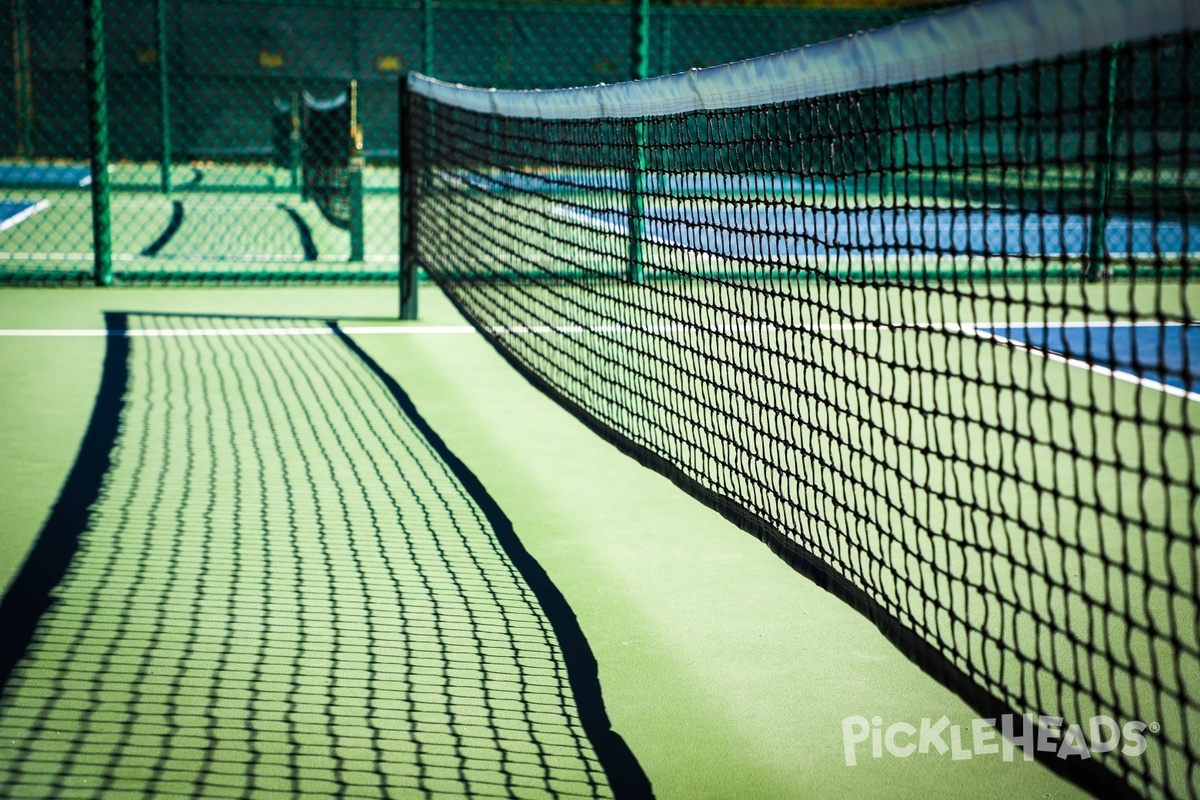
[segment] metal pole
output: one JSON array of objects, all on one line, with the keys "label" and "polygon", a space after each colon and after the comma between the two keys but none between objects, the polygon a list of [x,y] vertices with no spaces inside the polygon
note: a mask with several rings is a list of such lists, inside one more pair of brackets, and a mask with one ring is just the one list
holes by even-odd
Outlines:
[{"label": "metal pole", "polygon": [[[629,224],[626,276],[630,282],[639,283],[643,280],[643,257],[642,248],[644,221],[643,198],[645,165],[645,124],[640,120],[633,123],[632,136],[632,160],[629,176],[628,214]],[[648,77],[648,49],[650,5],[649,0],[631,0],[632,79],[638,80]]]},{"label": "metal pole", "polygon": [[1103,111],[1105,115],[1104,124],[1096,158],[1093,179],[1092,209],[1087,258],[1084,275],[1085,280],[1094,281],[1105,277],[1107,273],[1106,261],[1107,249],[1105,238],[1114,166],[1113,154],[1115,133],[1116,97],[1119,75],[1119,66],[1122,43],[1113,44],[1108,56],[1108,81],[1106,101]]},{"label": "metal pole", "polygon": [[412,134],[412,120],[411,105],[406,76],[401,75],[399,91],[399,155],[400,178],[399,247],[400,259],[399,280],[400,320],[414,320],[418,318],[417,262],[415,248],[415,205],[413,196],[412,149],[416,139]]},{"label": "metal pole", "polygon": [[631,78],[635,80],[645,79],[648,75],[649,30],[650,20],[650,0],[631,0],[632,54],[631,52],[632,70]]},{"label": "metal pole", "polygon": [[671,61],[671,46],[672,20],[674,8],[669,0],[665,0],[659,10],[661,22],[660,40],[658,44],[659,55],[658,74],[672,74]]},{"label": "metal pole", "polygon": [[166,0],[157,0],[156,14],[159,85],[161,141],[161,189],[164,194],[169,194],[172,189],[171,173],[172,163],[170,101],[168,41]]},{"label": "metal pole", "polygon": [[434,30],[434,0],[421,0],[420,6],[421,12],[421,39],[420,56],[421,72],[432,77],[434,68],[435,47]]},{"label": "metal pole", "polygon": [[362,155],[363,137],[358,115],[358,89],[356,80],[351,80],[349,88],[349,95],[351,126],[350,134],[351,138],[349,168],[349,220],[350,250],[349,261],[360,262],[364,260],[363,182],[364,160]]},{"label": "metal pole", "polygon": [[94,282],[102,287],[113,283],[109,176],[108,171],[109,148],[103,18],[103,0],[84,0],[86,51],[86,78],[88,93],[89,133],[94,261]]},{"label": "metal pole", "polygon": [[13,34],[14,97],[17,133],[17,151],[20,156],[28,158],[34,156],[33,139],[34,117],[33,108],[28,19],[26,8],[26,0],[15,0],[13,7]]},{"label": "metal pole", "polygon": [[300,188],[301,144],[301,122],[300,95],[296,92],[292,92],[290,99],[290,124],[288,146],[288,161],[291,189],[295,191]]}]

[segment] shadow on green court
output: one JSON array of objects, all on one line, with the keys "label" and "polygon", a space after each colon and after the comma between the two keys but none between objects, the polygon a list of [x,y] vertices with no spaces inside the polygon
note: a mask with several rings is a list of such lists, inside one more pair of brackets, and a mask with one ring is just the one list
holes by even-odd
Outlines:
[{"label": "shadow on green court", "polygon": [[50,797],[81,785],[128,796],[289,793],[388,797],[406,792],[510,796],[529,792],[599,797],[650,796],[649,780],[607,717],[593,655],[573,613],[478,479],[444,444],[397,383],[333,322],[309,319],[111,312],[101,386],[77,460],[25,566],[0,605],[0,737],[15,743],[0,765],[0,793]]}]

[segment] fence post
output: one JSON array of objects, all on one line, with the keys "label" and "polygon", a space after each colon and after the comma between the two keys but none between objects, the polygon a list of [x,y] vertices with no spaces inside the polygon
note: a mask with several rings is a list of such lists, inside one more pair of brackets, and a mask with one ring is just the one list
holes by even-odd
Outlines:
[{"label": "fence post", "polygon": [[657,48],[658,52],[658,61],[657,68],[658,74],[664,75],[672,73],[671,60],[672,21],[674,10],[671,0],[663,0],[659,8],[660,28],[659,39]]},{"label": "fence post", "polygon": [[632,50],[631,54],[632,68],[632,73],[631,77],[635,80],[641,80],[648,77],[648,71],[650,11],[650,0],[631,0],[631,36]]},{"label": "fence post", "polygon": [[434,0],[420,0],[421,26],[420,55],[421,73],[432,77],[434,68],[435,45],[434,32]]},{"label": "fence post", "polygon": [[1113,159],[1117,86],[1119,78],[1121,43],[1116,43],[1108,51],[1106,101],[1102,109],[1104,118],[1097,150],[1093,175],[1092,210],[1090,224],[1087,259],[1083,278],[1088,281],[1099,280],[1107,275],[1106,258],[1107,254],[1106,233],[1114,167]]},{"label": "fence post", "polygon": [[94,259],[93,280],[99,286],[109,286],[113,283],[109,172],[109,138],[106,90],[106,67],[104,45],[103,0],[82,0],[85,17],[86,65],[86,81],[88,94],[89,152],[91,171],[92,219]]},{"label": "fence post", "polygon": [[[643,280],[643,258],[642,247],[644,220],[643,198],[645,165],[645,130],[643,121],[634,121],[632,135],[633,158],[629,174],[629,197],[627,207],[629,230],[626,277],[630,282],[639,283]],[[631,0],[632,79],[638,80],[648,77],[648,51],[650,4],[649,0]]]},{"label": "fence post", "polygon": [[414,238],[415,230],[414,204],[413,200],[412,147],[415,137],[409,136],[412,129],[410,94],[406,75],[401,75],[399,87],[399,117],[398,158],[400,173],[399,206],[399,251],[400,257],[399,280],[400,320],[416,320],[418,315],[417,269]]},{"label": "fence post", "polygon": [[161,189],[164,194],[169,194],[172,190],[171,173],[172,163],[170,101],[168,40],[166,0],[157,0],[156,8],[157,46],[157,58],[159,78],[160,121],[161,135]]},{"label": "fence post", "polygon": [[361,262],[364,258],[364,230],[363,209],[364,177],[363,136],[358,114],[358,89],[356,80],[351,80],[349,88],[349,94],[351,129],[350,157],[348,166],[349,216],[350,251],[349,260],[353,262]]},{"label": "fence post", "polygon": [[14,85],[17,138],[17,152],[21,157],[30,158],[34,155],[33,137],[34,119],[33,92],[30,59],[29,26],[25,0],[16,0],[13,9]]}]

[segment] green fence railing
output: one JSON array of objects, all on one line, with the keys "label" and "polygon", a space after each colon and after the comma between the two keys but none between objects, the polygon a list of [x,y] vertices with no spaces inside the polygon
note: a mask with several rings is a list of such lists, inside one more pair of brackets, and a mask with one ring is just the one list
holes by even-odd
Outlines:
[{"label": "green fence railing", "polygon": [[[393,280],[399,271],[399,78],[412,68],[454,82],[512,88],[582,85],[677,71],[768,53],[893,22],[944,2],[881,8],[754,7],[625,0],[615,3],[478,2],[467,0],[87,0],[10,0],[9,13],[0,15],[0,40],[13,43],[10,58],[0,58],[0,260],[0,283],[112,283],[213,280]],[[308,144],[279,125],[279,108],[296,108],[305,96],[318,103],[335,97],[354,81],[362,147],[345,182],[361,186],[354,227],[338,227],[306,197],[298,179],[298,164]]]}]

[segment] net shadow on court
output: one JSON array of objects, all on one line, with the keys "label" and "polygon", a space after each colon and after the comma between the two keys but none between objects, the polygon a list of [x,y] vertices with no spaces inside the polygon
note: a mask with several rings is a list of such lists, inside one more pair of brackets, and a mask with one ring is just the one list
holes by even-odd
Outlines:
[{"label": "net shadow on court", "polygon": [[[857,36],[675,76],[568,90],[512,91],[460,86],[414,72],[403,86],[407,259],[425,270],[458,309],[530,382],[614,445],[712,507],[869,618],[897,647],[993,723],[1025,719],[1030,738],[1074,746],[1033,745],[1043,762],[1099,796],[1200,797],[1197,503],[1198,420],[1190,339],[1196,316],[1193,123],[1200,37],[1184,3],[1098,0],[1078,15],[1066,5],[1010,0],[968,5]],[[1094,731],[1111,723],[1146,727],[1146,742],[1128,747]]]},{"label": "net shadow on court", "polygon": [[15,743],[0,766],[0,793],[54,798],[80,789],[124,796],[395,796],[406,793],[509,797],[533,793],[581,797],[648,796],[650,783],[606,716],[593,657],[573,614],[480,483],[429,428],[400,386],[331,321],[110,312],[102,383],[81,451],[31,556],[1,605],[0,736]]}]

